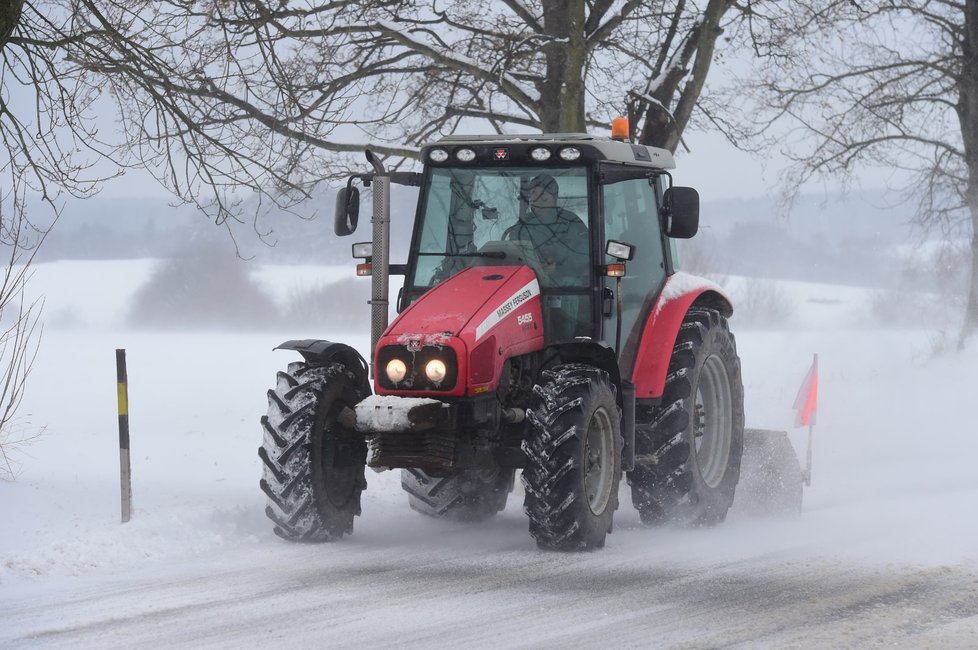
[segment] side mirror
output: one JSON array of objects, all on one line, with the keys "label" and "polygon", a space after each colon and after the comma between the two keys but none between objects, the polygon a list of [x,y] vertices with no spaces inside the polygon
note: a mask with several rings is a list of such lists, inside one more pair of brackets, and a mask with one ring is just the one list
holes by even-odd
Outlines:
[{"label": "side mirror", "polygon": [[348,186],[339,190],[336,197],[336,206],[334,218],[334,231],[337,236],[347,236],[354,233],[357,227],[359,212],[359,191],[357,187]]},{"label": "side mirror", "polygon": [[665,233],[668,237],[680,239],[690,239],[698,232],[699,212],[699,195],[695,189],[687,187],[671,187],[664,192],[664,212],[666,219]]}]

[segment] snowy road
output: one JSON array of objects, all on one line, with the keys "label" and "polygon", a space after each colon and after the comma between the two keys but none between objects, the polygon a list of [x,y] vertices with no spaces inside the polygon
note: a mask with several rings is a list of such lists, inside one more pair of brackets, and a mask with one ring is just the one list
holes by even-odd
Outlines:
[{"label": "snowy road", "polygon": [[[492,524],[460,528],[432,521],[420,526],[411,512],[394,513],[361,527],[354,538],[327,547],[292,546],[267,538],[229,553],[215,552],[179,563],[106,579],[72,581],[57,588],[29,588],[1,597],[0,646],[5,648],[176,647],[266,647],[287,642],[289,647],[520,646],[555,647],[834,647],[975,648],[978,644],[978,572],[956,568],[860,567],[846,562],[799,559],[799,548],[743,554],[736,560],[722,549],[716,562],[701,560],[711,545],[737,544],[744,533],[784,533],[785,523],[740,523],[731,531],[641,531],[636,520],[622,522],[604,552],[582,555],[544,554],[531,547],[519,509],[511,508]],[[387,527],[407,529],[408,535],[393,539]]]},{"label": "snowy road", "polygon": [[[396,473],[369,474],[354,536],[325,546],[292,545],[276,538],[262,512],[257,450],[265,391],[291,354],[270,350],[280,340],[317,334],[132,333],[99,327],[47,331],[24,408],[26,424],[46,427],[40,440],[23,451],[19,480],[0,484],[0,648],[267,647],[307,648],[453,646],[723,648],[978,648],[978,439],[974,434],[974,387],[978,385],[978,352],[933,356],[929,332],[852,328],[852,313],[826,313],[847,303],[805,302],[820,313],[805,314],[808,330],[738,332],[750,425],[790,429],[792,399],[814,351],[819,353],[821,376],[814,477],[801,518],[759,521],[734,513],[724,525],[710,530],[647,529],[641,525],[626,490],[605,550],[584,555],[538,552],[529,536],[518,492],[496,520],[472,526],[433,521],[409,510]],[[128,348],[135,507],[133,522],[120,526],[114,350]],[[796,448],[804,441],[804,431],[791,431]],[[361,334],[343,339],[363,347]]]}]

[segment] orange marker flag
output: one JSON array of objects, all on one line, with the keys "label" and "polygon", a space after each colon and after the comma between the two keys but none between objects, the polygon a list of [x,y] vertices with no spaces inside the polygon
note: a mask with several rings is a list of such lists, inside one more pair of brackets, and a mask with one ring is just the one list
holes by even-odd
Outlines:
[{"label": "orange marker flag", "polygon": [[818,385],[818,355],[815,353],[812,365],[807,374],[797,394],[793,407],[797,411],[796,426],[814,426],[816,419]]}]

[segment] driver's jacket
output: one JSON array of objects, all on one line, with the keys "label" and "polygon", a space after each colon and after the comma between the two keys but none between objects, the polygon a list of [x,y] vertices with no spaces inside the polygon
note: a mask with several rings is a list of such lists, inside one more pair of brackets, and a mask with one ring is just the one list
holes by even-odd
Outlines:
[{"label": "driver's jacket", "polygon": [[558,208],[544,208],[529,212],[524,218],[508,228],[503,235],[503,240],[520,240],[530,242],[540,257],[543,264],[554,277],[555,283],[559,285],[578,284],[586,282],[589,245],[588,230],[580,218],[572,212]]}]

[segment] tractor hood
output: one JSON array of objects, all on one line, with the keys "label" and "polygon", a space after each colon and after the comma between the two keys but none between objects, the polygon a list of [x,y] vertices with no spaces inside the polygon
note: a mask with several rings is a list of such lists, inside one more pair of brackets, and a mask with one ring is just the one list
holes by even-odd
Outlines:
[{"label": "tractor hood", "polygon": [[[458,396],[477,385],[482,393],[498,381],[498,370],[507,358],[543,348],[544,336],[539,283],[534,272],[527,266],[480,266],[465,269],[430,290],[399,315],[378,342],[375,352],[375,388],[379,394],[394,394]],[[455,385],[446,380],[443,386],[434,386],[419,375],[419,359],[437,356],[443,349],[445,358],[455,355],[449,364],[449,374]],[[386,364],[394,357],[402,360],[408,368],[408,379],[395,383],[390,382],[385,373]]]},{"label": "tractor hood", "polygon": [[[406,334],[419,335],[459,336],[477,315],[483,315],[486,306],[492,306],[491,312],[506,304],[512,294],[516,294],[517,304],[508,306],[500,316],[505,316],[519,304],[520,288],[525,290],[524,300],[539,295],[540,290],[534,273],[527,266],[482,266],[467,268],[424,294],[404,311],[389,327],[384,338]],[[494,324],[479,322],[472,325],[483,334]]]}]

